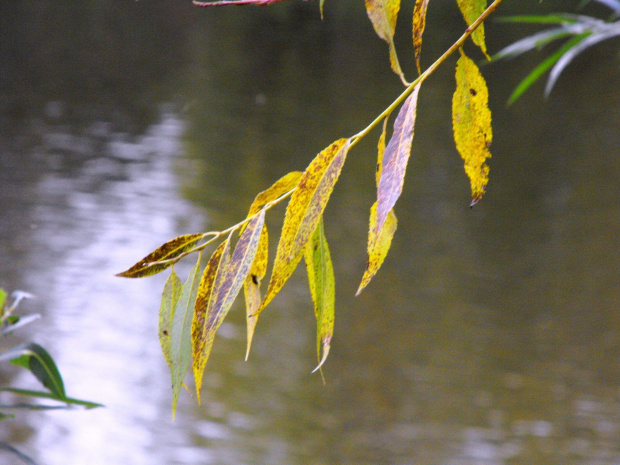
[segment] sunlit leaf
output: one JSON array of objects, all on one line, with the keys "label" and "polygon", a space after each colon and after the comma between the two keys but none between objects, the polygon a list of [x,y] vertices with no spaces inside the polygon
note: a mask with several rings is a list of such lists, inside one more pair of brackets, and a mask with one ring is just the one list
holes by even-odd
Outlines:
[{"label": "sunlit leaf", "polygon": [[[158,273],[173,265],[174,259],[194,246],[204,237],[204,234],[198,233],[179,236],[167,242],[142,259],[130,268],[123,272],[116,275],[120,277],[135,278],[150,276]],[[166,260],[171,261],[164,263],[157,263]]]},{"label": "sunlit leaf", "polygon": [[381,165],[381,174],[378,187],[377,200],[377,221],[374,234],[379,236],[387,217],[401,194],[407,165],[411,152],[417,110],[417,103],[420,87],[418,84],[401,108],[394,123],[394,131],[383,156],[383,161]]},{"label": "sunlit leaf", "polygon": [[421,59],[422,36],[426,25],[426,16],[428,5],[430,0],[416,0],[413,15],[413,42],[416,65],[419,73],[421,73],[420,59]]},{"label": "sunlit leaf", "polygon": [[[461,11],[468,26],[475,22],[487,8],[487,0],[457,0],[457,3]],[[472,41],[478,46],[479,46],[483,54],[490,60],[486,46],[485,39],[484,24],[480,24],[476,30],[471,34]]]},{"label": "sunlit leaf", "polygon": [[389,47],[390,62],[392,69],[400,78],[406,84],[405,78],[399,63],[394,42],[394,36],[398,13],[400,9],[400,0],[365,0],[366,9],[375,31],[379,37],[388,43]]},{"label": "sunlit leaf", "polygon": [[385,222],[378,235],[376,227],[377,215],[377,202],[371,207],[368,243],[368,263],[357,292],[356,295],[359,295],[376,274],[383,263],[391,245],[392,240],[397,228],[397,219],[393,210],[390,210]]},{"label": "sunlit leaf", "polygon": [[[205,318],[203,337],[202,356],[205,360],[202,364],[202,370],[210,354],[216,332],[230,309],[249,273],[257,251],[265,218],[265,211],[263,210],[250,221],[238,241],[229,262],[224,269],[220,266],[215,276]],[[203,373],[199,372],[195,376],[201,377]],[[225,248],[223,253],[226,257],[228,253]]]},{"label": "sunlit leaf", "polygon": [[261,300],[260,285],[266,273],[268,264],[268,233],[267,228],[264,224],[257,251],[248,276],[244,283],[244,293],[246,305],[247,339],[246,360],[248,359],[257,320],[256,312],[260,309]]},{"label": "sunlit leaf", "polygon": [[176,407],[183,381],[191,363],[192,354],[191,333],[191,326],[194,308],[200,277],[199,273],[201,254],[199,254],[196,264],[192,268],[184,285],[183,284],[181,295],[173,311],[173,315],[170,340],[171,371],[172,391],[172,401],[173,419],[176,411]]},{"label": "sunlit leaf", "polygon": [[13,347],[5,351],[0,354],[0,361],[9,360],[14,364],[25,368],[31,371],[38,380],[48,389],[55,399],[64,400],[66,396],[63,381],[60,373],[54,361],[48,352],[41,346],[35,343],[29,343]]},{"label": "sunlit leaf", "polygon": [[159,326],[158,330],[160,343],[164,357],[170,368],[171,360],[170,341],[174,311],[182,292],[183,284],[173,269],[171,274],[165,283],[162,295],[159,316]]},{"label": "sunlit leaf", "polygon": [[197,294],[192,323],[192,342],[193,370],[198,402],[200,402],[200,391],[204,369],[206,365],[208,354],[205,353],[206,340],[205,331],[206,316],[209,302],[211,297],[216,276],[219,270],[224,274],[230,258],[229,253],[229,240],[226,240],[214,251],[208,262],[202,275]]},{"label": "sunlit leaf", "polygon": [[302,256],[304,247],[310,239],[318,224],[342,169],[350,144],[350,140],[344,138],[335,142],[318,154],[305,171],[288,205],[269,285],[265,297],[257,314],[261,312],[277,294],[294,271]]},{"label": "sunlit leaf", "polygon": [[324,232],[323,222],[321,219],[311,239],[306,246],[304,253],[310,290],[314,306],[314,310],[317,323],[317,355],[319,363],[315,371],[321,367],[325,361],[329,352],[334,326],[335,300],[335,283],[333,267],[327,242]]},{"label": "sunlit leaf", "polygon": [[489,168],[485,163],[486,159],[492,157],[489,150],[492,140],[491,113],[488,107],[488,90],[484,79],[475,63],[465,55],[461,48],[461,56],[457,62],[456,73],[456,89],[453,96],[452,109],[453,128],[456,147],[465,162],[465,171],[470,180],[472,195],[472,206],[480,200],[485,192],[488,181]]},{"label": "sunlit leaf", "polygon": [[298,171],[293,171],[280,178],[268,189],[258,194],[255,198],[249,210],[248,217],[250,217],[256,213],[268,203],[276,199],[297,186],[303,173]]}]

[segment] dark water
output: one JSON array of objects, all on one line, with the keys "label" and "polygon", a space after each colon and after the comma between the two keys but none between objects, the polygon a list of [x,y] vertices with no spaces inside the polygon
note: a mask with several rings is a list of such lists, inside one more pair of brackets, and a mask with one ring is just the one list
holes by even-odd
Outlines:
[{"label": "dark water", "polygon": [[[22,309],[44,315],[24,333],[47,347],[61,366],[69,395],[105,403],[106,409],[30,414],[0,425],[0,435],[44,464],[486,464],[616,464],[620,462],[620,253],[620,142],[620,76],[613,44],[595,48],[570,66],[547,101],[539,84],[508,110],[504,104],[512,88],[541,58],[536,55],[483,67],[490,89],[494,123],[490,184],[483,202],[469,210],[469,186],[451,136],[450,103],[454,85],[450,63],[422,87],[413,151],[405,189],[396,209],[400,228],[381,272],[359,298],[353,297],[364,268],[368,208],[373,203],[376,133],[352,151],[326,213],[326,229],[336,270],[337,304],[335,336],[325,370],[327,385],[310,372],[315,366],[314,318],[303,272],[297,273],[259,321],[250,359],[244,363],[245,327],[242,305],[238,301],[221,329],[205,374],[202,407],[183,391],[176,420],[171,422],[169,377],[157,340],[157,312],[165,275],[143,280],[122,280],[113,276],[168,239],[183,233],[226,228],[243,218],[255,194],[289,171],[303,169],[317,152],[336,139],[357,133],[397,96],[400,84],[388,69],[386,47],[374,36],[361,4],[341,4],[321,24],[314,4],[206,11],[176,2],[90,3],[3,2],[0,6],[0,286],[37,294]],[[425,65],[452,43],[460,19],[451,2],[437,3],[426,39]],[[517,28],[489,24],[487,35],[491,51],[520,36]],[[13,385],[36,387],[29,375],[2,376]],[[402,62],[408,62],[407,21],[403,21]],[[276,209],[269,217],[274,237],[283,211]],[[0,463],[18,463],[2,452]]]}]

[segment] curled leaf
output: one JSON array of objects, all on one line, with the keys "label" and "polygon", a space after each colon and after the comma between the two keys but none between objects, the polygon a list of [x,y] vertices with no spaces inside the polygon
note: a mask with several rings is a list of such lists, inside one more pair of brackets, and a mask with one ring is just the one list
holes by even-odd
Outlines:
[{"label": "curled leaf", "polygon": [[426,14],[428,6],[430,0],[416,0],[413,15],[413,42],[416,65],[418,72],[421,73],[420,59],[421,59],[422,36],[426,25]]},{"label": "curled leaf", "polygon": [[484,79],[475,63],[465,55],[461,48],[461,56],[457,62],[456,73],[456,89],[453,96],[452,109],[453,128],[456,147],[465,162],[465,171],[470,180],[472,195],[472,206],[480,200],[485,192],[488,181],[489,168],[485,163],[486,159],[492,157],[489,150],[492,140],[491,113],[488,107],[488,90]]},{"label": "curled leaf", "polygon": [[317,323],[317,355],[319,363],[314,371],[318,370],[324,363],[329,352],[334,326],[335,300],[335,283],[333,267],[330,253],[324,231],[323,222],[321,219],[311,239],[306,246],[304,253],[310,290],[314,306],[314,310]]},{"label": "curled leaf", "polygon": [[[178,257],[185,252],[189,250],[199,242],[205,236],[202,233],[179,236],[167,242],[142,259],[127,270],[116,275],[117,277],[136,278],[150,276],[158,273],[173,265],[174,261],[173,259]],[[164,263],[158,263],[166,260],[171,260]]]},{"label": "curled leaf", "polygon": [[285,218],[269,285],[264,299],[256,315],[258,315],[278,293],[295,269],[301,258],[305,246],[311,238],[318,224],[342,169],[350,144],[350,140],[343,138],[335,142],[318,154],[305,171],[287,207]]}]

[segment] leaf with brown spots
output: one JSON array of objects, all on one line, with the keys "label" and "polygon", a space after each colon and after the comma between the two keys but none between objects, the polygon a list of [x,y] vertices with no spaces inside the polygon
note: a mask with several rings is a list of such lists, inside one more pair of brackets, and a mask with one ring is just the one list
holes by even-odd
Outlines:
[{"label": "leaf with brown spots", "polygon": [[[118,277],[135,278],[150,276],[158,273],[173,265],[176,262],[173,260],[196,245],[204,236],[202,233],[179,236],[165,243],[124,272],[117,274]],[[167,260],[171,261],[164,263],[158,263]]]},{"label": "leaf with brown spots", "polygon": [[259,308],[261,303],[261,297],[260,288],[262,280],[266,274],[268,263],[268,232],[266,226],[263,226],[256,255],[252,264],[249,274],[244,283],[244,293],[246,305],[247,346],[245,359],[248,359],[257,320],[257,316],[255,315]]},{"label": "leaf with brown spots", "polygon": [[183,284],[176,273],[173,267],[171,274],[165,283],[162,295],[162,299],[160,307],[159,318],[159,326],[158,330],[160,343],[164,357],[169,367],[171,363],[170,341],[171,331],[175,308],[180,297],[182,290]]},{"label": "leaf with brown spots", "polygon": [[[457,0],[458,7],[459,7],[468,26],[469,26],[473,23],[483,14],[487,7],[487,0]],[[484,24],[480,24],[476,30],[471,34],[472,41],[477,45],[488,60],[490,60],[487,50],[485,40]]]},{"label": "leaf with brown spots", "polygon": [[418,72],[421,73],[421,68],[420,64],[422,43],[422,37],[426,24],[426,14],[428,6],[430,0],[416,0],[413,15],[413,42],[416,65]]},{"label": "leaf with brown spots", "polygon": [[258,311],[257,316],[265,308],[278,293],[295,269],[302,256],[304,247],[311,238],[318,224],[342,169],[350,146],[350,140],[344,138],[338,140],[320,152],[310,164],[300,179],[298,186],[292,196],[287,208],[283,226],[270,281],[265,297]]}]

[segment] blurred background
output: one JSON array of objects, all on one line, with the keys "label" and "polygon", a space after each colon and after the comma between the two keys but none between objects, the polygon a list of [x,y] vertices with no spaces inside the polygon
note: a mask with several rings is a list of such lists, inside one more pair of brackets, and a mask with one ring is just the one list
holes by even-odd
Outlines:
[{"label": "blurred background", "polygon": [[[389,68],[387,45],[375,36],[361,1],[327,0],[323,22],[316,2],[288,2],[267,7],[200,9],[188,1],[46,2],[0,1],[0,287],[36,294],[19,311],[42,313],[43,318],[16,336],[43,344],[58,362],[69,395],[103,403],[106,409],[23,413],[0,424],[0,437],[45,465],[174,464],[263,465],[384,464],[620,464],[620,137],[620,73],[616,42],[603,43],[582,55],[566,69],[548,100],[543,97],[544,82],[538,83],[510,108],[505,104],[513,88],[548,52],[481,66],[489,87],[494,131],[489,187],[484,200],[470,210],[470,189],[451,132],[451,99],[454,88],[454,57],[424,84],[420,94],[416,132],[404,192],[396,206],[399,227],[384,267],[361,296],[353,298],[365,267],[368,212],[374,200],[377,130],[351,152],[326,212],[325,226],[333,257],[337,282],[336,323],[331,352],[324,369],[326,386],[312,370],[316,365],[314,315],[302,267],[260,318],[249,361],[245,362],[245,315],[239,298],[219,332],[205,374],[201,406],[184,390],[172,422],[170,378],[157,338],[157,315],[165,274],[133,281],[114,277],[160,244],[180,234],[223,229],[243,219],[254,196],[290,170],[303,170],[316,154],[334,140],[359,132],[401,92],[402,84]],[[460,36],[465,26],[454,1],[431,1],[422,59],[424,69]],[[402,65],[409,80],[414,78],[411,44],[411,4],[403,5],[396,35]],[[506,2],[495,15],[573,11],[577,1]],[[492,22],[485,26],[491,54],[537,28]],[[36,388],[36,380],[28,373],[16,374],[3,363],[1,384]],[[277,208],[267,217],[272,229],[273,251],[284,208]],[[22,463],[0,450],[1,464]],[[183,279],[192,262],[176,267]],[[470,57],[483,58],[468,44]]]}]

